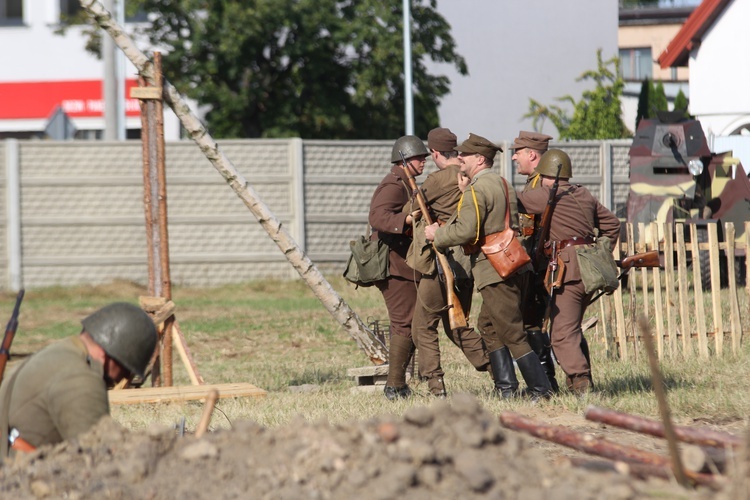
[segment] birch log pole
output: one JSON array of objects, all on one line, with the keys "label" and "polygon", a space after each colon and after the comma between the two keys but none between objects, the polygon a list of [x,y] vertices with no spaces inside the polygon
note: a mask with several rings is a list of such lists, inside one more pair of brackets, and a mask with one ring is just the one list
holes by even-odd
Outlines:
[{"label": "birch log pole", "polygon": [[[384,345],[366,326],[359,317],[336,292],[306,255],[255,191],[220,149],[218,145],[175,88],[164,78],[163,83],[164,99],[171,107],[185,128],[204,154],[233,190],[254,215],[291,264],[305,281],[332,316],[338,321],[375,365],[387,362],[387,351]],[[150,84],[156,85],[154,68],[153,64],[103,6],[98,0],[80,0],[82,8],[92,17],[96,24],[110,35],[116,44]]]}]

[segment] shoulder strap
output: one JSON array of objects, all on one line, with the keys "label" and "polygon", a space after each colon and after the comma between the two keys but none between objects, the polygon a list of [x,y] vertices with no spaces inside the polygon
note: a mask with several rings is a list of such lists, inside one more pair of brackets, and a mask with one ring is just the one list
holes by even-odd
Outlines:
[{"label": "shoulder strap", "polygon": [[502,176],[501,179],[503,186],[503,191],[505,198],[506,205],[505,216],[505,229],[508,229],[510,226],[509,221],[510,223],[510,208],[507,183],[506,179]]}]

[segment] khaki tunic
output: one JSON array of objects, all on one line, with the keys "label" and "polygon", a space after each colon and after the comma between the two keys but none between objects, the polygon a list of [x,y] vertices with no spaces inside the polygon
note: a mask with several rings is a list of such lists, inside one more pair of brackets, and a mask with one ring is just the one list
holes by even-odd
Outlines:
[{"label": "khaki tunic", "polygon": [[[581,348],[582,335],[581,322],[587,306],[592,294],[585,294],[574,246],[560,251],[560,257],[565,265],[562,285],[555,293],[553,305],[550,310],[550,331],[553,350],[563,370],[571,379],[580,376],[591,377],[591,368]],[[595,227],[600,235],[609,237],[614,245],[618,241],[620,229],[620,221],[612,212],[598,202],[586,188],[578,185],[572,185],[566,180],[560,180],[557,198],[550,226],[550,241],[559,241],[577,237],[593,236]],[[518,197],[521,210],[534,214],[541,214],[546,206],[550,191],[549,186],[522,192]]]},{"label": "khaki tunic", "polygon": [[[480,335],[472,327],[454,333],[450,326],[447,310],[443,310],[447,304],[445,289],[436,272],[429,276],[422,276],[418,289],[418,299],[412,323],[413,337],[418,350],[418,363],[421,375],[429,379],[442,377],[444,372],[441,366],[438,333],[438,325],[442,323],[445,334],[452,342],[460,348],[470,362],[477,370],[485,371],[490,363]],[[461,165],[451,164],[442,169],[432,173],[426,178],[421,188],[434,219],[444,223],[449,220],[454,213],[462,194],[458,186],[457,178]],[[470,258],[463,253],[460,247],[451,247],[449,260],[456,280],[459,301],[467,317],[471,308],[473,288]]]},{"label": "khaki tunic", "polygon": [[[5,401],[8,391],[12,390],[7,411],[8,428],[17,428],[21,437],[36,447],[60,442],[76,436],[88,430],[109,412],[107,389],[103,376],[103,366],[89,357],[87,348],[78,335],[55,342],[35,354],[5,379],[0,390],[0,401]],[[7,440],[7,429],[3,430]]]},{"label": "khaki tunic", "polygon": [[[481,252],[471,256],[473,274],[477,288],[483,296],[483,302],[478,321],[478,326],[488,351],[491,352],[507,345],[513,357],[518,358],[531,351],[525,337],[520,309],[522,276],[531,266],[521,270],[504,281]],[[459,204],[457,217],[450,224],[436,229],[434,244],[439,248],[447,248],[452,246],[477,243],[482,237],[505,229],[505,217],[506,203],[510,202],[510,223],[517,228],[516,194],[512,186],[508,183],[508,201],[504,195],[502,179],[498,174],[487,169],[477,173],[464,193]]]}]

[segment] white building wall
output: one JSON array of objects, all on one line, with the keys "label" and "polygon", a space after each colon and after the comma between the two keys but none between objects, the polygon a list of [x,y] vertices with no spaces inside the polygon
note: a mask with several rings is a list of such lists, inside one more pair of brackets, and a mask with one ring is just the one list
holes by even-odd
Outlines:
[{"label": "white building wall", "polygon": [[750,31],[746,28],[750,17],[750,0],[735,0],[731,1],[714,23],[710,30],[705,33],[699,46],[691,52],[689,64],[690,72],[690,112],[700,120],[707,134],[728,135],[744,125],[750,126]]},{"label": "white building wall", "polygon": [[[597,69],[596,50],[602,48],[605,61],[618,54],[618,1],[611,0],[438,0],[437,9],[452,26],[452,34],[457,44],[457,50],[467,61],[469,76],[462,77],[448,65],[427,66],[431,72],[448,76],[451,81],[451,93],[443,99],[439,111],[441,125],[450,128],[462,139],[472,132],[494,139],[517,137],[519,130],[533,130],[531,120],[522,118],[529,110],[529,97],[547,105],[560,105],[572,112],[572,107],[555,99],[567,95],[579,100],[584,90],[593,87],[593,83],[576,82],[584,71]],[[542,131],[557,137],[557,132],[552,123],[546,122]]]}]

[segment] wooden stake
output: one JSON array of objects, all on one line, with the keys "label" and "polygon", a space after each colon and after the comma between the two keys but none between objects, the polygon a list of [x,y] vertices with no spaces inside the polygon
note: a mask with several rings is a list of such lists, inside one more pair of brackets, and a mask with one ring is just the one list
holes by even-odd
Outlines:
[{"label": "wooden stake", "polygon": [[201,419],[195,433],[195,438],[201,438],[208,428],[216,402],[219,397],[219,391],[213,388],[209,393],[206,398],[205,404]]},{"label": "wooden stake", "polygon": [[711,279],[710,277],[711,290],[713,326],[715,334],[714,338],[715,346],[715,355],[720,358],[723,354],[723,346],[724,332],[722,315],[721,310],[721,288],[719,258],[719,244],[717,230],[717,222],[707,224],[708,232],[708,236],[710,267]]},{"label": "wooden stake", "polygon": [[687,261],[686,248],[684,236],[684,224],[680,223],[675,225],[676,239],[678,284],[679,304],[680,324],[682,331],[682,342],[683,356],[687,358],[691,350],[690,345],[690,341],[692,329],[689,319],[687,290],[688,286],[687,269]]},{"label": "wooden stake", "polygon": [[197,368],[193,360],[183,334],[180,330],[177,321],[175,320],[172,326],[172,332],[173,342],[176,347],[186,369],[189,377],[193,385],[203,385],[205,382],[198,372]]},{"label": "wooden stake", "polygon": [[644,315],[639,320],[639,327],[646,346],[649,363],[651,370],[653,388],[656,395],[671,458],[672,464],[672,468],[678,483],[685,487],[689,486],[677,444],[677,439],[672,424],[662,376],[659,367],[658,360],[656,356],[654,342],[649,327],[647,318]]}]

